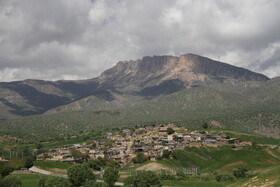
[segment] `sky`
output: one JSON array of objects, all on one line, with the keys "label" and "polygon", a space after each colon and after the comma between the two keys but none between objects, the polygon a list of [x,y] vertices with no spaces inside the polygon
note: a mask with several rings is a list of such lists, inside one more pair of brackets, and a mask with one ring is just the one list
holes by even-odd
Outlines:
[{"label": "sky", "polygon": [[144,56],[163,55],[172,55],[176,56],[188,53],[193,53],[265,74],[271,78],[280,75],[280,0],[177,0],[0,0],[0,82],[27,79],[59,80],[64,79],[85,79],[99,76],[103,71],[111,67],[119,61],[140,59]]}]

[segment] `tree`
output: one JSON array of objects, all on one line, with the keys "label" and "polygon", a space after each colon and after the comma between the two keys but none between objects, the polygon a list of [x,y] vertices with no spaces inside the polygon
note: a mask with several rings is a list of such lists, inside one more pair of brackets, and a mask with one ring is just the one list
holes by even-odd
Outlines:
[{"label": "tree", "polygon": [[80,159],[85,160],[89,157],[87,156],[89,155],[85,154],[82,153],[78,150],[73,149],[72,151],[71,149],[71,155],[72,155],[74,159]]},{"label": "tree", "polygon": [[36,143],[35,148],[39,150],[39,149],[43,148],[42,147],[41,143]]},{"label": "tree", "polygon": [[217,174],[216,177],[215,176],[217,182],[225,182],[230,181],[228,182],[234,181],[235,178],[234,177],[231,173],[225,173],[221,174]]},{"label": "tree", "polygon": [[70,183],[74,186],[80,186],[84,184],[87,180],[95,180],[95,176],[92,172],[88,164],[74,164],[69,168],[67,172]]},{"label": "tree", "polygon": [[171,153],[171,152],[167,150],[163,150],[162,154],[162,158],[169,158],[169,157]]},{"label": "tree", "polygon": [[90,180],[88,181],[83,185],[80,187],[107,187],[107,185],[106,184],[102,182],[98,182]]},{"label": "tree", "polygon": [[135,163],[140,164],[148,160],[148,157],[142,153],[137,153],[136,157],[135,157],[131,160]]},{"label": "tree", "polygon": [[114,186],[115,182],[118,180],[119,176],[119,171],[117,169],[111,168],[110,169],[109,167],[105,169],[103,177],[105,182],[107,183],[109,187]]},{"label": "tree", "polygon": [[5,176],[7,177],[3,178],[0,184],[1,187],[21,187],[22,185],[22,183],[19,177],[12,175],[8,175],[10,176]]},{"label": "tree", "polygon": [[25,160],[24,165],[25,168],[30,168],[34,165],[33,160],[31,157],[27,157]]},{"label": "tree", "polygon": [[0,175],[4,177],[8,175],[13,171],[14,171],[14,168],[12,166],[5,164],[1,167],[0,168]]},{"label": "tree", "polygon": [[241,167],[237,167],[239,168],[233,170],[232,172],[235,177],[238,178],[244,178],[248,176],[249,174],[248,175],[249,169],[245,166]]},{"label": "tree", "polygon": [[160,179],[154,172],[150,171],[142,171],[144,172],[140,172],[135,175],[128,177],[125,181],[125,186],[142,187],[151,187],[151,186],[155,187],[159,187],[163,186],[161,184]]},{"label": "tree", "polygon": [[71,186],[70,182],[67,179],[59,177],[47,176],[41,176],[39,180],[39,182],[38,187],[67,187]]},{"label": "tree", "polygon": [[205,129],[209,128],[208,127],[208,123],[206,122],[201,126]]},{"label": "tree", "polygon": [[95,170],[100,170],[102,165],[100,161],[101,160],[95,159],[91,159],[93,160],[88,160],[87,162],[89,165],[89,167]]},{"label": "tree", "polygon": [[174,132],[173,128],[167,128],[167,131],[166,131],[168,135],[170,135],[174,133]]}]

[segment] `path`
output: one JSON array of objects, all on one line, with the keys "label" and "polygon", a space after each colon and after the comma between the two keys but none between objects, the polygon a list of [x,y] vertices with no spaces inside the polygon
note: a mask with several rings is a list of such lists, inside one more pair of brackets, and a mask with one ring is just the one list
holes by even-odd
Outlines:
[{"label": "path", "polygon": [[60,177],[67,178],[67,175],[66,174],[62,174],[51,172],[46,170],[40,169],[34,166],[33,165],[30,169],[29,167],[29,170],[35,173],[43,174],[46,175],[50,175]]}]

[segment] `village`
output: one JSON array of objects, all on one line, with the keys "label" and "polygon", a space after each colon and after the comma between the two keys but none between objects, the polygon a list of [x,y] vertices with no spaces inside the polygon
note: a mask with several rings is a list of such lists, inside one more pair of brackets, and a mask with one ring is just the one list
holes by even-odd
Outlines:
[{"label": "village", "polygon": [[223,133],[219,133],[211,134],[204,131],[191,131],[187,128],[183,127],[179,127],[173,124],[164,124],[153,127],[146,127],[133,130],[129,129],[125,129],[118,133],[106,133],[105,138],[97,140],[91,143],[76,144],[60,148],[53,149],[46,153],[42,153],[36,156],[38,161],[47,160],[65,162],[78,162],[83,158],[77,158],[72,154],[74,150],[85,155],[90,159],[105,158],[113,160],[122,165],[126,165],[131,159],[135,157],[137,153],[142,153],[148,157],[152,161],[153,161],[162,156],[164,150],[171,151],[175,149],[183,149],[186,147],[201,147],[205,146],[212,147],[216,147],[228,145],[232,145],[232,149],[241,149],[245,147],[252,146],[255,142],[244,142],[237,138],[230,138]]}]

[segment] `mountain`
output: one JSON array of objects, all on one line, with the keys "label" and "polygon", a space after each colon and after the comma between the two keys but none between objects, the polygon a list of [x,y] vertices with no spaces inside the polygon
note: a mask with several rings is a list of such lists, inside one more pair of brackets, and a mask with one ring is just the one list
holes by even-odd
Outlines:
[{"label": "mountain", "polygon": [[[179,57],[169,56],[162,56],[144,57],[143,59],[134,61],[126,61],[118,62],[114,67],[103,72],[100,77],[87,80],[77,81],[54,81],[56,82],[37,80],[28,80],[4,83],[0,83],[0,119],[3,119],[15,116],[23,116],[35,114],[41,114],[49,110],[56,108],[54,111],[75,110],[91,109],[96,111],[114,108],[120,108],[135,104],[137,104],[160,95],[167,95],[187,88],[191,88],[206,85],[221,85],[222,89],[226,85],[234,91],[238,90],[239,84],[246,84],[250,87],[254,87],[260,83],[269,80],[266,76],[233,66],[193,54],[186,54]],[[59,107],[69,104],[71,107]]]},{"label": "mountain", "polygon": [[[279,96],[280,82],[279,78],[270,79],[264,75],[204,57],[192,54],[186,54],[178,57],[172,56],[162,56],[144,57],[138,60],[122,61],[104,72],[98,77],[92,79],[76,81],[54,81],[29,80],[4,83],[0,83],[0,119],[15,118],[10,120],[6,120],[1,123],[0,131],[16,133],[12,128],[27,130],[35,136],[43,137],[46,131],[52,132],[49,137],[61,134],[68,134],[83,130],[90,130],[96,127],[145,124],[164,122],[175,122],[194,127],[206,121],[213,122],[223,127],[255,132],[255,133],[270,136],[270,132],[278,132],[279,126],[277,122],[279,116]],[[24,117],[19,120],[15,117],[32,115],[33,114],[45,114],[36,116]],[[272,133],[271,136],[280,138],[278,134]],[[263,115],[260,121],[258,115]],[[46,129],[42,135],[42,129]]]}]

